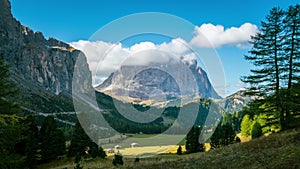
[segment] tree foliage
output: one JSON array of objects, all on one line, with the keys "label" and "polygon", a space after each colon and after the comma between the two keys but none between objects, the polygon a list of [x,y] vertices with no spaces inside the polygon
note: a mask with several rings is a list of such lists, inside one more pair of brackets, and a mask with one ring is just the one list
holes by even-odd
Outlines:
[{"label": "tree foliage", "polygon": [[39,160],[40,160],[40,155],[38,151],[40,149],[39,144],[39,132],[38,127],[33,117],[31,115],[27,117],[25,121],[25,125],[26,125],[28,129],[26,133],[26,140],[25,138],[26,144],[25,154],[26,156],[26,165],[30,167],[28,168],[33,168],[37,165]]},{"label": "tree foliage", "polygon": [[210,139],[211,140],[210,144],[213,149],[216,148],[217,148],[231,144],[232,144],[236,141],[235,140],[236,135],[234,130],[233,129],[231,124],[227,123],[223,124],[223,125],[220,123],[214,132]]},{"label": "tree foliage", "polygon": [[0,168],[6,169],[11,168],[22,168],[26,165],[25,162],[26,161],[24,140],[27,139],[23,132],[27,129],[22,123],[22,118],[14,114],[19,112],[19,105],[16,103],[18,91],[14,82],[10,78],[10,67],[4,64],[4,62],[0,59]]},{"label": "tree foliage", "polygon": [[286,12],[285,13],[285,17],[283,21],[285,30],[285,43],[284,48],[285,58],[287,62],[287,65],[285,71],[286,72],[284,78],[287,82],[287,90],[284,90],[286,94],[285,95],[285,99],[286,103],[285,104],[286,122],[288,124],[290,120],[291,112],[292,110],[293,112],[293,107],[295,106],[294,102],[292,100],[292,87],[297,86],[297,82],[299,82],[300,78],[300,23],[300,5],[298,4],[294,6],[290,6]]},{"label": "tree foliage", "polygon": [[0,59],[0,113],[3,114],[15,114],[19,112],[19,106],[17,103],[17,98],[19,91],[15,83],[11,80],[10,67],[9,65],[5,65],[3,61],[3,60]]},{"label": "tree foliage", "polygon": [[25,162],[25,157],[21,154],[17,153],[17,150],[15,146],[16,145],[22,140],[22,130],[20,126],[21,125],[17,125],[5,124],[0,123],[0,168],[7,169],[14,168],[18,169],[19,168],[21,169]]},{"label": "tree foliage", "polygon": [[75,125],[75,129],[72,136],[71,144],[69,149],[68,154],[69,157],[74,156],[78,154],[83,155],[87,147],[92,147],[92,145],[94,145],[92,141],[86,133],[81,126],[80,122],[78,120]]},{"label": "tree foliage", "polygon": [[41,151],[42,161],[45,162],[52,160],[55,160],[58,156],[66,154],[65,153],[65,139],[62,131],[58,129],[55,121],[53,117],[51,116],[47,116],[44,120],[40,131]]},{"label": "tree foliage", "polygon": [[121,165],[123,165],[124,164],[123,160],[123,156],[120,154],[115,154],[114,158],[112,162],[114,166]]},{"label": "tree foliage", "polygon": [[261,126],[258,122],[254,122],[251,127],[251,135],[252,139],[258,138],[258,137],[262,136],[262,130]]},{"label": "tree foliage", "polygon": [[100,147],[95,143],[94,142],[91,144],[90,151],[91,152],[89,152],[92,158],[98,158],[96,157],[105,158],[107,156],[105,152],[102,147]]},{"label": "tree foliage", "polygon": [[246,137],[251,135],[251,131],[252,121],[250,117],[250,115],[246,114],[243,118],[241,125],[241,133],[243,136],[247,136]]},{"label": "tree foliage", "polygon": [[[73,133],[71,143],[68,154],[69,157],[79,155],[87,155],[93,158],[100,157],[100,158],[104,158],[107,156],[105,152],[102,147],[100,147],[95,143],[91,140],[91,139],[86,133],[82,127],[79,121],[77,121],[75,127],[75,129]],[[85,150],[89,149],[88,150],[88,151]]]},{"label": "tree foliage", "polygon": [[300,78],[300,5],[298,4],[294,6],[291,6],[285,11],[279,8],[273,8],[267,16],[265,21],[261,22],[262,27],[258,33],[250,39],[253,46],[249,53],[245,58],[247,60],[253,65],[250,75],[244,76],[240,79],[244,82],[249,84],[248,90],[248,94],[255,95],[261,98],[264,102],[261,106],[266,105],[263,113],[267,113],[270,116],[275,116],[279,118],[279,123],[282,129],[286,129],[288,126],[292,116],[296,116],[297,113],[294,108],[297,104],[292,100],[293,91],[299,82]]},{"label": "tree foliage", "polygon": [[186,140],[186,153],[187,153],[204,152],[205,150],[204,144],[203,143],[199,143],[199,139],[201,128],[201,127],[194,126],[194,128],[193,126],[187,135]]},{"label": "tree foliage", "polygon": [[182,148],[180,144],[177,150],[177,153],[178,155],[182,155]]}]

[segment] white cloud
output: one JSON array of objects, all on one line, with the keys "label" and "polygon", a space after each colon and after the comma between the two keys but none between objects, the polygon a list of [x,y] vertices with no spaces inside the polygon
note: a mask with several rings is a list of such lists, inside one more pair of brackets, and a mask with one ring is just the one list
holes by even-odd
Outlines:
[{"label": "white cloud", "polygon": [[121,43],[116,44],[100,41],[92,42],[79,40],[81,41],[69,43],[74,47],[84,52],[87,58],[88,63],[93,75],[93,84],[98,84],[104,80],[106,76],[108,76],[113,72],[117,70],[121,65],[143,65],[149,63],[165,63],[169,62],[171,57],[183,58],[181,59],[189,64],[196,59],[196,56],[188,46],[188,43],[182,39],[178,38],[179,39],[173,39],[170,43],[155,44],[151,42],[142,42],[129,47],[123,47]]},{"label": "white cloud", "polygon": [[143,42],[135,44],[129,47],[125,47],[120,43],[112,43],[101,41],[92,42],[79,40],[81,41],[69,43],[74,47],[84,52],[87,57],[88,64],[93,76],[93,84],[101,82],[110,74],[118,69],[122,64],[133,64],[137,65],[144,64],[151,62],[168,62],[170,58],[170,54],[179,58],[186,63],[191,64],[196,60],[196,56],[189,47],[191,45],[195,47],[204,47],[208,48],[215,47],[220,47],[226,45],[234,45],[240,48],[247,47],[250,36],[255,34],[258,30],[257,26],[249,23],[245,23],[238,28],[234,27],[226,29],[221,25],[205,24],[195,27],[195,37],[188,43],[184,40],[180,38],[174,39],[167,43],[165,42],[161,44],[155,44],[151,42]]},{"label": "white cloud", "polygon": [[214,25],[209,23],[207,24],[202,24],[200,27],[196,26],[195,29],[195,36],[190,42],[190,44],[195,46],[208,48],[219,47],[226,45],[234,45],[240,48],[244,48],[248,46],[249,46],[248,42],[250,39],[251,35],[255,35],[258,31],[258,27],[255,25],[250,23],[246,23],[237,28],[238,27],[233,27],[226,29],[221,25]]}]

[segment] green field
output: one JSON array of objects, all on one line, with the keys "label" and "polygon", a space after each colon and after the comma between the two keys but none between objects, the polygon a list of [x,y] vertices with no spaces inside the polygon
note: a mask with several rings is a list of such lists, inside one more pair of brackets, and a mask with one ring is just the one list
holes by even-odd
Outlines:
[{"label": "green field", "polygon": [[115,145],[120,145],[123,149],[128,148],[130,148],[132,143],[138,143],[138,147],[148,147],[176,145],[180,144],[183,145],[184,143],[185,135],[169,135],[161,134],[157,135],[153,134],[126,134],[127,138],[119,142],[107,144],[100,145],[105,149],[110,148],[114,148]]},{"label": "green field", "polygon": [[[143,158],[138,162],[134,162],[134,158],[124,158],[124,166],[120,167],[114,167],[112,164],[113,157],[111,156],[104,159],[96,159],[84,161],[80,164],[85,168],[96,169],[101,168],[105,169],[110,168],[135,168],[139,169],[144,168],[152,169],[163,168],[163,169],[170,168],[245,168],[300,168],[300,128],[290,130],[265,136],[248,142],[234,144],[207,152],[185,155],[167,154],[159,155],[148,158]],[[37,168],[46,169],[52,168],[61,169],[65,168],[70,169],[74,169],[74,159],[62,159],[52,163],[44,164]],[[139,148],[135,150],[142,151]],[[127,149],[123,150],[127,152]]]}]

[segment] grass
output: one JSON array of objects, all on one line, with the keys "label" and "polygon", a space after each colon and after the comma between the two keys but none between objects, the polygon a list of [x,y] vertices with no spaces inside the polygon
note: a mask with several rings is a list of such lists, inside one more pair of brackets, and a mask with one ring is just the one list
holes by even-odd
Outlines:
[{"label": "grass", "polygon": [[137,144],[141,147],[158,146],[168,146],[173,143],[175,143],[172,145],[175,145],[181,141],[181,140],[186,137],[183,135],[167,135],[161,134],[157,135],[143,134],[136,134],[132,135],[129,135],[131,136],[126,139],[125,139],[122,141],[123,142],[111,144],[113,143],[100,145],[104,148],[112,148],[116,145],[118,144],[119,145],[123,148],[129,148],[132,143],[139,143]]},{"label": "grass", "polygon": [[145,138],[152,137],[157,135],[159,134],[125,134],[126,136],[136,138]]},{"label": "grass", "polygon": [[[142,168],[151,169],[163,168],[161,169],[174,168],[247,168],[263,169],[272,168],[300,168],[300,128],[290,130],[261,137],[257,139],[242,143],[239,143],[206,152],[185,155],[167,154],[160,155],[149,158],[143,158],[138,162],[134,162],[134,158],[124,158],[124,166],[120,167],[114,167],[112,164],[113,157],[108,157],[105,159],[96,159],[82,162],[83,167],[92,169],[105,168],[123,168],[138,169]],[[62,160],[37,167],[42,169],[47,168],[53,168],[60,169],[64,168],[73,169],[75,165],[71,162]]]}]

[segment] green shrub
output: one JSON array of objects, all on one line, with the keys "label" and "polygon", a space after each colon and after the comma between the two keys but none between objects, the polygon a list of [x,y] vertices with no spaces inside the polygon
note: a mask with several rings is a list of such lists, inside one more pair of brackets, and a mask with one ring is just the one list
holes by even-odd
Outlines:
[{"label": "green shrub", "polygon": [[123,156],[120,154],[115,154],[113,161],[112,160],[113,165],[117,166],[118,165],[123,165],[124,164],[123,160]]}]

